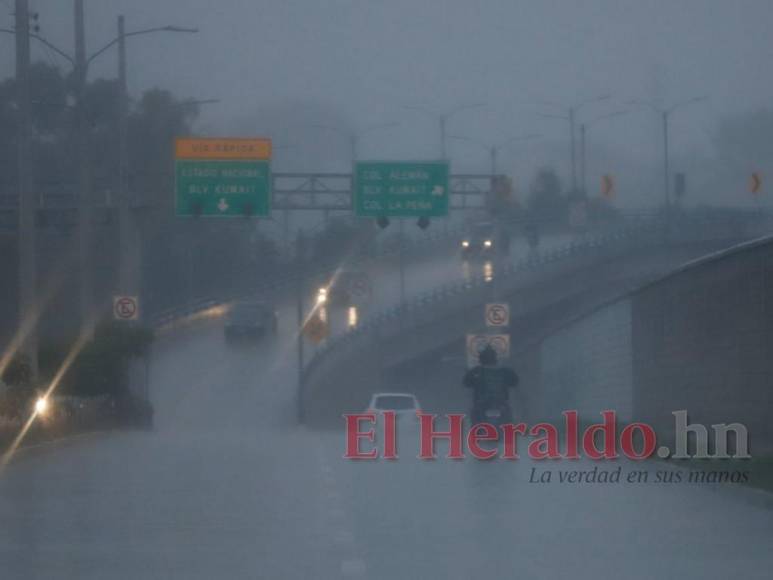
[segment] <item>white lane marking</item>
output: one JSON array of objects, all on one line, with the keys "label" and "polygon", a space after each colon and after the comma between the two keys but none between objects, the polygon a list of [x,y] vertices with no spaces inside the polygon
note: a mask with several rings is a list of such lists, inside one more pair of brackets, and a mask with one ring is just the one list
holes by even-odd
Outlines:
[{"label": "white lane marking", "polygon": [[347,577],[355,577],[364,576],[367,570],[365,562],[359,559],[342,560],[341,569],[342,574]]},{"label": "white lane marking", "polygon": [[347,522],[347,514],[343,504],[343,500],[335,473],[325,456],[324,451],[320,445],[317,455],[321,474],[322,491],[326,500],[326,517],[328,525],[328,530],[334,544],[338,546],[342,552],[341,569],[342,576],[348,578],[364,577],[367,571],[367,567],[364,560],[359,557],[355,536]]},{"label": "white lane marking", "polygon": [[335,533],[334,537],[334,541],[338,544],[347,546],[352,547],[354,546],[354,534],[348,530],[344,529],[340,529]]},{"label": "white lane marking", "polygon": [[328,517],[332,520],[336,520],[336,522],[340,522],[346,519],[346,514],[344,510],[338,506],[329,506],[327,511]]}]

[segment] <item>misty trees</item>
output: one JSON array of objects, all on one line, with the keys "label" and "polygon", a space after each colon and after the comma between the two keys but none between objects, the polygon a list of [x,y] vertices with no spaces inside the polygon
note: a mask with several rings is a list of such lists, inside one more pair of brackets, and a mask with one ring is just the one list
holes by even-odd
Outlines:
[{"label": "misty trees", "polygon": [[198,106],[189,101],[177,99],[170,91],[159,89],[151,89],[143,94],[134,106],[130,116],[129,135],[130,192],[152,192],[153,198],[145,200],[157,204],[165,204],[171,207],[172,203],[174,154],[172,145],[175,138],[192,132],[192,126],[199,113]]},{"label": "misty trees", "polygon": [[[44,191],[72,189],[77,181],[75,150],[75,117],[72,79],[50,64],[35,63],[30,69],[31,85],[32,156],[34,185]],[[172,138],[189,131],[197,113],[196,107],[176,98],[168,91],[153,89],[143,94],[131,108],[129,123],[129,156],[138,189],[168,192],[172,173]],[[117,175],[119,159],[118,136],[120,89],[118,82],[112,79],[97,79],[87,84],[82,102],[89,127],[89,157],[98,189],[111,189]],[[16,175],[16,85],[14,77],[0,82],[0,190],[15,191]]]},{"label": "misty trees", "polygon": [[554,169],[546,167],[538,170],[531,184],[528,202],[528,209],[534,219],[552,221],[560,221],[566,217],[567,209],[567,199],[562,190],[562,185],[559,177]]},{"label": "misty trees", "polygon": [[769,167],[773,164],[773,109],[762,109],[757,111],[742,113],[726,117],[720,121],[714,137],[715,147],[722,161],[730,164],[733,169],[742,167],[750,169]]},{"label": "misty trees", "polygon": [[[254,221],[247,220],[225,224],[184,223],[173,214],[174,137],[191,134],[199,109],[193,101],[181,99],[169,91],[155,87],[130,100],[128,124],[128,189],[133,201],[144,256],[143,275],[143,311],[150,313],[159,308],[176,306],[191,296],[191,289],[197,294],[223,294],[236,291],[268,275],[276,261],[276,249],[265,237],[256,233]],[[71,196],[77,192],[78,172],[74,79],[52,65],[37,62],[31,67],[32,135],[31,150],[32,180],[35,193]],[[100,78],[88,82],[82,101],[88,125],[89,160],[95,203],[116,202],[114,192],[118,190],[120,101],[120,87],[117,80]],[[0,195],[16,196],[17,192],[16,159],[17,108],[15,78],[0,81]],[[109,219],[99,227],[98,263],[109,263],[119,220]],[[102,267],[100,297],[115,290],[110,272]],[[71,303],[72,284],[61,291],[60,305]],[[64,259],[60,255],[41,264]],[[13,277],[6,277],[6,284],[14,285]],[[45,283],[46,271],[41,271],[41,283]],[[73,236],[73,231],[66,228],[61,232]]]}]

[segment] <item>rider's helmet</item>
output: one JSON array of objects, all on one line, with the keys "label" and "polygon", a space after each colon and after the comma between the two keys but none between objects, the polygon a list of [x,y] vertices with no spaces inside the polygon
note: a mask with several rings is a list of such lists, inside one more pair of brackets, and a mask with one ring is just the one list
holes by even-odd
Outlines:
[{"label": "rider's helmet", "polygon": [[497,364],[497,354],[494,348],[489,344],[479,352],[479,363],[484,366],[493,366]]}]

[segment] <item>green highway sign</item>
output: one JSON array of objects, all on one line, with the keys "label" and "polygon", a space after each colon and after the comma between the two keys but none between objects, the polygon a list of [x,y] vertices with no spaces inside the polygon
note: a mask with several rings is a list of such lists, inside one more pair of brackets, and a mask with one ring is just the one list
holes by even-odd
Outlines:
[{"label": "green highway sign", "polygon": [[449,164],[445,162],[359,162],[355,165],[353,202],[356,215],[362,217],[439,217],[448,215],[449,205]]},{"label": "green highway sign", "polygon": [[178,216],[220,216],[225,217],[268,216],[270,212],[270,197],[271,183],[270,162],[263,160],[176,160],[176,208]]},{"label": "green highway sign", "polygon": [[270,215],[271,177],[270,165],[271,151],[271,140],[262,138],[179,138],[175,140],[176,212],[178,216],[216,216],[221,217],[266,216]]}]

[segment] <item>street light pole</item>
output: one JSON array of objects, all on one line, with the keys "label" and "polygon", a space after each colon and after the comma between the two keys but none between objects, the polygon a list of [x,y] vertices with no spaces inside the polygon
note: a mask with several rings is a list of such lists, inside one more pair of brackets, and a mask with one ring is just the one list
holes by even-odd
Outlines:
[{"label": "street light pole", "polygon": [[[197,29],[166,26],[126,33],[123,28],[123,17],[119,18],[119,36],[87,58],[86,56],[84,0],[74,0],[75,48],[74,57],[37,34],[30,33],[28,0],[16,0],[16,30],[0,29],[1,33],[16,34],[17,48],[17,74],[21,73],[27,96],[21,100],[20,119],[27,117],[26,130],[19,133],[19,167],[23,169],[21,173],[20,190],[29,189],[29,155],[21,152],[29,148],[29,90],[28,86],[29,52],[29,39],[34,38],[72,64],[75,83],[76,149],[78,172],[77,217],[79,304],[81,319],[81,330],[90,333],[93,327],[92,316],[95,310],[92,263],[92,207],[93,201],[89,152],[89,131],[84,100],[89,64],[115,44],[119,44],[119,82],[120,86],[119,141],[119,169],[118,174],[119,208],[123,206],[119,219],[124,226],[128,212],[128,149],[126,141],[128,118],[128,94],[126,82],[125,38],[156,32],[175,32],[196,33]],[[22,271],[30,268],[34,279],[34,238],[31,246],[25,239],[26,223],[31,223],[34,233],[34,205],[24,196],[20,196],[20,285],[30,286],[30,277]],[[121,227],[121,289],[138,285],[137,281],[131,282],[131,270],[139,271],[139,258],[135,255],[134,266],[127,266],[124,260],[124,250],[138,247],[136,243],[122,236],[131,236],[131,226]],[[23,290],[20,300],[28,299],[34,306],[35,300],[34,291]],[[22,247],[29,256],[21,257]],[[33,322],[31,341],[35,342]]]},{"label": "street light pole", "polygon": [[34,201],[31,189],[30,166],[30,129],[31,125],[30,106],[30,20],[28,0],[16,0],[15,4],[16,80],[18,119],[17,148],[18,216],[18,294],[17,306],[19,322],[18,329],[22,350],[29,360],[33,377],[38,375],[38,347],[37,330],[38,306],[37,301],[35,215]]},{"label": "street light pole", "polygon": [[405,106],[404,108],[421,112],[430,117],[438,120],[440,135],[440,150],[441,160],[446,160],[448,156],[447,153],[447,123],[450,118],[459,113],[465,110],[480,108],[486,106],[482,103],[469,103],[458,106],[455,108],[440,114],[422,106]]},{"label": "street light pole", "polygon": [[583,197],[587,195],[586,166],[586,124],[582,123],[580,126],[580,166],[582,193]]},{"label": "street light pole", "polygon": [[570,152],[571,174],[572,190],[573,194],[576,193],[577,188],[576,169],[575,135],[575,120],[576,108],[572,106],[569,110],[570,138]]},{"label": "street light pole", "polygon": [[558,118],[569,122],[570,136],[570,176],[572,187],[572,193],[576,193],[577,187],[576,152],[576,117],[579,110],[586,105],[610,99],[610,95],[606,94],[574,104],[568,107],[559,103],[548,101],[541,101],[536,104],[546,105],[561,110],[565,113],[561,115],[539,115],[545,118]]},{"label": "street light pole", "polygon": [[304,363],[304,343],[303,330],[305,321],[304,314],[303,298],[305,287],[305,241],[304,232],[299,228],[297,233],[296,244],[296,266],[297,270],[296,291],[297,341],[296,339],[297,359],[297,414],[299,422],[304,422],[304,383],[303,379]]},{"label": "street light pole", "polygon": [[119,289],[122,294],[135,295],[139,294],[139,280],[140,248],[136,228],[131,211],[131,205],[128,181],[128,125],[129,103],[127,75],[125,20],[122,14],[118,20],[119,119],[119,157],[118,180],[119,240]]},{"label": "street light pole", "polygon": [[463,136],[455,135],[451,135],[450,138],[471,143],[480,147],[488,153],[490,162],[490,175],[493,177],[497,175],[498,167],[499,151],[515,142],[525,141],[541,137],[541,134],[532,133],[528,134],[512,137],[495,145],[491,145]]},{"label": "street light pole", "polygon": [[405,303],[405,275],[404,252],[404,219],[400,217],[399,222],[399,267],[400,299],[400,303],[401,305]]},{"label": "street light pole", "polygon": [[626,114],[629,111],[620,110],[596,118],[590,121],[580,124],[580,176],[583,196],[587,194],[587,185],[586,178],[587,174],[586,155],[586,149],[587,129],[601,121]]},{"label": "street light pole", "polygon": [[447,149],[446,130],[446,126],[447,116],[443,115],[439,116],[440,136],[440,144],[441,160],[447,160]]},{"label": "street light pole", "polygon": [[669,121],[669,111],[665,110],[662,113],[663,136],[664,144],[664,194],[665,206],[667,210],[669,209],[671,204],[670,199],[670,182],[669,175],[670,177],[669,144],[669,129],[668,125]]},{"label": "street light pole", "polygon": [[75,20],[75,57],[76,129],[78,175],[78,251],[79,301],[82,333],[91,334],[93,329],[92,316],[94,309],[92,259],[92,210],[91,179],[88,149],[88,129],[84,98],[86,86],[87,66],[85,32],[84,0],[74,0]]},{"label": "street light pole", "polygon": [[702,96],[682,101],[675,104],[670,107],[664,108],[652,102],[647,101],[635,100],[630,101],[626,104],[635,105],[643,105],[648,107],[660,115],[662,124],[664,165],[663,164],[664,176],[664,201],[666,210],[669,210],[671,204],[670,195],[670,166],[669,143],[669,125],[671,114],[679,108],[704,101],[708,97]]}]

